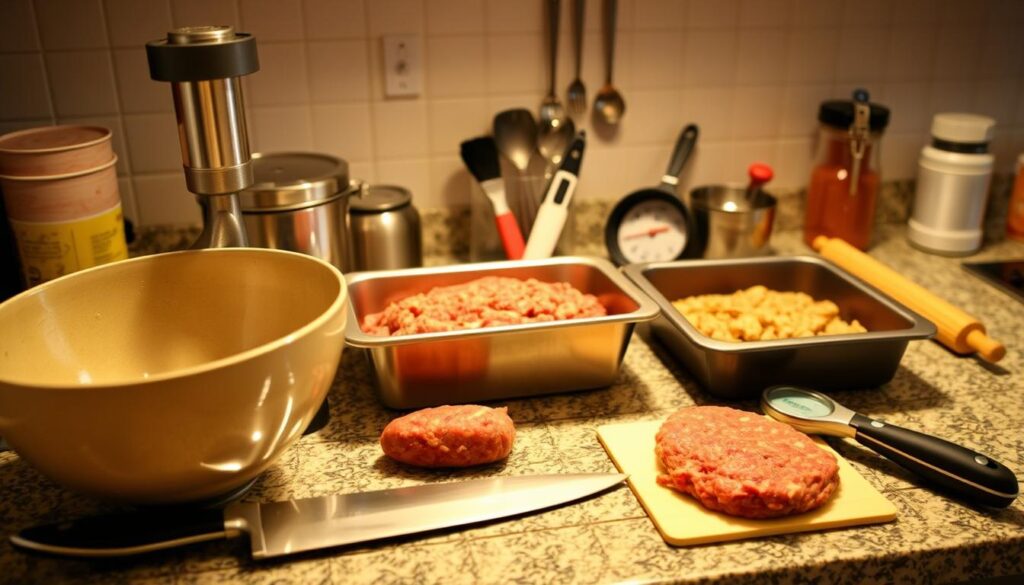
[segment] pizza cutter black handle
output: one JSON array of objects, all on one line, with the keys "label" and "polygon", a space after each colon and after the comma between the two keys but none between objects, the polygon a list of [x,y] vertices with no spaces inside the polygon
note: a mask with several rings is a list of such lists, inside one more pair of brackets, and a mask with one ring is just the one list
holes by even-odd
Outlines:
[{"label": "pizza cutter black handle", "polygon": [[1019,485],[1014,473],[1004,466],[988,457],[964,447],[933,436],[903,428],[856,414],[850,422],[856,430],[855,440],[951,493],[974,503],[995,507],[1007,507],[1015,500],[1019,492]]},{"label": "pizza cutter black handle", "polygon": [[678,182],[678,178],[685,164],[691,155],[695,146],[699,132],[698,127],[694,124],[689,124],[684,129],[677,140],[666,174],[663,178],[662,183],[662,187],[673,192]]}]

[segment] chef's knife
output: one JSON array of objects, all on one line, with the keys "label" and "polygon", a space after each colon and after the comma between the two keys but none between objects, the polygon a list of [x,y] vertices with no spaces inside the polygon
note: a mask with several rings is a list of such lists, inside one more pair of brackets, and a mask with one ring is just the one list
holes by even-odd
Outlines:
[{"label": "chef's knife", "polygon": [[549,258],[554,251],[568,216],[568,207],[571,202],[577,184],[585,143],[585,131],[580,131],[564,155],[561,165],[552,179],[539,209],[528,239],[523,255],[523,259],[536,259]]},{"label": "chef's knife", "polygon": [[261,559],[487,521],[548,508],[590,496],[621,483],[628,476],[620,474],[557,474],[491,478],[449,483],[439,483],[378,491],[328,496],[271,503],[233,503],[222,509],[176,510],[90,518],[26,529],[9,538],[19,548],[56,555],[83,557],[111,557],[132,555],[206,541],[234,538],[248,532],[253,558]]}]

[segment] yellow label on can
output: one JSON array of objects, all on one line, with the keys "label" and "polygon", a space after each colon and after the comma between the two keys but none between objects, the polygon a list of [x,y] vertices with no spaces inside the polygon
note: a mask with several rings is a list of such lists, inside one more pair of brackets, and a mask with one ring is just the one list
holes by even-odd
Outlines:
[{"label": "yellow label on can", "polygon": [[87,218],[63,222],[30,222],[11,219],[10,223],[16,240],[23,273],[27,286],[33,286],[79,270],[128,258],[121,205],[117,204],[112,208]]}]

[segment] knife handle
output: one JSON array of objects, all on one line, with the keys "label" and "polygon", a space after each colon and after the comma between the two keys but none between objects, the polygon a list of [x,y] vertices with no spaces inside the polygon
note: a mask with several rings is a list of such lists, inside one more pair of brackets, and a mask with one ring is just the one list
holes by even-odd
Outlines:
[{"label": "knife handle", "polygon": [[856,413],[850,423],[856,428],[855,440],[950,492],[975,503],[1002,508],[1009,506],[1018,496],[1019,488],[1015,474],[1004,466],[988,457],[961,446],[936,437],[868,418]]},{"label": "knife handle", "polygon": [[176,509],[171,511],[147,512],[119,515],[90,517],[72,521],[27,528],[9,538],[15,547],[25,550],[59,556],[86,557],[111,557],[135,555],[201,542],[230,538],[240,534],[239,530],[226,528],[223,509],[189,510]]}]

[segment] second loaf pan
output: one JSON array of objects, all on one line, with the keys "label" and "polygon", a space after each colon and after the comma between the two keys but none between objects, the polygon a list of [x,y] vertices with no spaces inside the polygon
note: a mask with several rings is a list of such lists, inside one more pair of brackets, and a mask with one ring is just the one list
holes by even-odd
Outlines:
[{"label": "second loaf pan", "polygon": [[[710,393],[726,399],[756,398],[768,386],[779,384],[801,385],[821,390],[833,390],[874,387],[886,383],[894,376],[909,340],[933,337],[937,329],[932,323],[894,300],[824,260],[806,256],[720,260],[700,260],[631,265],[624,268],[624,273],[657,303],[662,313],[652,325],[652,332]],[[840,308],[840,317],[847,321],[857,320],[869,331],[860,333],[759,341],[730,342],[713,339],[700,333],[672,304],[673,300],[704,294],[729,294],[755,285],[762,285],[777,291],[802,291],[817,300],[831,300]]]},{"label": "second loaf pan", "polygon": [[[509,261],[347,274],[350,299],[346,338],[348,345],[366,349],[382,402],[390,408],[407,409],[446,404],[478,402],[608,386],[615,381],[635,324],[653,319],[659,313],[656,304],[605,260],[586,257],[559,257],[543,260]],[[390,337],[367,334],[359,326],[365,316],[382,310],[390,303],[438,287],[464,283],[486,276],[500,276],[554,282],[567,282],[582,292],[595,295],[608,311],[608,316]]]}]

